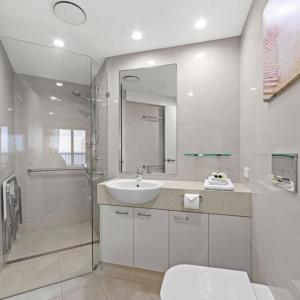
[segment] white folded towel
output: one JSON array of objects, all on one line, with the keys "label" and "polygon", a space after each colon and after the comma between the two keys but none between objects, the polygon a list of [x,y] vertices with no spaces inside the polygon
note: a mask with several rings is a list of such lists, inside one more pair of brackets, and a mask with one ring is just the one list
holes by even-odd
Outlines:
[{"label": "white folded towel", "polygon": [[208,178],[209,184],[214,185],[225,185],[229,184],[230,180],[227,178],[217,178],[213,176],[209,176]]},{"label": "white folded towel", "polygon": [[184,208],[191,209],[199,209],[200,207],[200,195],[198,194],[184,194],[184,204],[183,202]]},{"label": "white folded towel", "polygon": [[205,189],[210,190],[217,190],[232,191],[234,190],[234,186],[230,179],[226,179],[228,180],[228,183],[225,185],[221,184],[210,184],[208,179],[205,179],[204,186]]}]

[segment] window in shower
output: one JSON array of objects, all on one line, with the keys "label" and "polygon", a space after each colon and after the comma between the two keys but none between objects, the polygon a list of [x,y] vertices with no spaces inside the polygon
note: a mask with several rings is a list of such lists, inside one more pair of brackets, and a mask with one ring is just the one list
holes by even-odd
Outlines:
[{"label": "window in shower", "polygon": [[63,129],[59,129],[59,140],[58,147],[60,156],[63,158],[67,165],[76,166],[80,166],[86,163],[85,159],[86,139],[86,130]]},{"label": "window in shower", "polygon": [[8,127],[4,126],[2,128],[1,126],[0,137],[0,142],[1,160],[1,165],[6,164],[8,161],[9,143],[9,136]]}]

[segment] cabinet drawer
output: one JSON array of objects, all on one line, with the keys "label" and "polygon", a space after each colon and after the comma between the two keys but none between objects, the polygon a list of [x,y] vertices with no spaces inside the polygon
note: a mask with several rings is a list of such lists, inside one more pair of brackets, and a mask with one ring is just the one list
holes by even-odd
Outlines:
[{"label": "cabinet drawer", "polygon": [[179,212],[169,211],[169,267],[179,264],[190,264],[206,266],[208,265],[208,214]]},{"label": "cabinet drawer", "polygon": [[134,267],[141,268],[162,272],[168,270],[168,211],[152,209],[143,209],[135,208],[134,211]]},{"label": "cabinet drawer", "polygon": [[105,262],[123,265],[128,266],[133,266],[133,208],[116,206],[111,206],[101,205],[101,214],[102,252],[102,261]]}]

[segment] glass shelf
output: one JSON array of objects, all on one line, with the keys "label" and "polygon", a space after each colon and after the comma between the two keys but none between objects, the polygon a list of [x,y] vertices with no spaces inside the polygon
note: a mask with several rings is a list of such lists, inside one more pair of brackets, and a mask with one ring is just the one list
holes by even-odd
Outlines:
[{"label": "glass shelf", "polygon": [[272,157],[279,157],[294,158],[292,159],[297,158],[297,154],[295,153],[274,153],[273,152]]},{"label": "glass shelf", "polygon": [[228,157],[233,156],[229,153],[185,153],[184,156],[201,157]]}]

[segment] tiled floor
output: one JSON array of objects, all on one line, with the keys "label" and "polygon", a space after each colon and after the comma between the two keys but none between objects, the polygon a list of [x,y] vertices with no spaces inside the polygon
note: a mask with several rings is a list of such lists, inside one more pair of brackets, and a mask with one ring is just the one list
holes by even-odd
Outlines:
[{"label": "tiled floor", "polygon": [[115,278],[97,273],[90,273],[90,274],[37,290],[7,299],[14,300],[159,300],[159,287],[154,288],[147,285]]},{"label": "tiled floor", "polygon": [[[53,254],[6,265],[0,274],[0,299],[19,293],[37,288],[81,275],[90,272],[92,268],[92,245],[86,246]],[[40,298],[44,300],[49,298]]]},{"label": "tiled floor", "polygon": [[11,251],[6,257],[6,261],[11,261],[16,259],[29,257],[35,255],[49,252],[91,242],[92,236],[92,228],[90,223],[84,223],[72,225],[59,227],[46,230],[22,234],[18,234],[17,240],[13,242],[13,246]]}]

